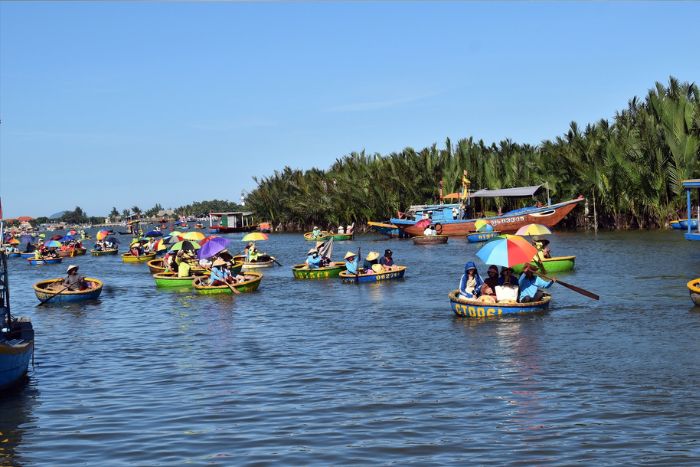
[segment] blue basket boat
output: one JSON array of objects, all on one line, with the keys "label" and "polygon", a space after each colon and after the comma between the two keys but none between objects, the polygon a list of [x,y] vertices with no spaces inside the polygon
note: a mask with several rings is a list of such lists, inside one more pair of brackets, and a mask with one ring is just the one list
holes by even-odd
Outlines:
[{"label": "blue basket boat", "polygon": [[63,277],[37,282],[33,287],[36,297],[43,302],[53,296],[48,303],[73,303],[97,299],[101,293],[103,288],[103,282],[98,279],[92,278],[86,278],[85,281],[92,284],[92,288],[78,291],[74,291],[62,290]]},{"label": "blue basket boat", "polygon": [[38,258],[40,259],[32,258],[28,258],[27,260],[30,265],[36,265],[53,264],[57,264],[61,263],[63,258],[59,257],[57,258]]},{"label": "blue basket boat", "polygon": [[551,299],[551,296],[545,295],[541,301],[525,303],[511,302],[485,303],[479,300],[467,299],[459,296],[459,290],[454,290],[448,294],[453,312],[459,317],[480,318],[488,318],[505,316],[510,315],[521,315],[542,313],[548,310]]},{"label": "blue basket boat", "polygon": [[362,283],[381,282],[403,278],[407,267],[405,266],[393,266],[391,271],[388,271],[380,273],[362,273],[358,275],[344,271],[339,274],[339,277],[346,283]]},{"label": "blue basket boat", "polygon": [[467,239],[469,243],[474,243],[485,242],[501,234],[497,231],[493,231],[491,232],[474,232],[467,235]]}]

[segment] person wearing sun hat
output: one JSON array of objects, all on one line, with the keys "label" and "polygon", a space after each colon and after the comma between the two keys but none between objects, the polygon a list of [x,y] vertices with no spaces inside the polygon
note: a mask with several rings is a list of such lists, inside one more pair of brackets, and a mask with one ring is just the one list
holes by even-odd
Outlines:
[{"label": "person wearing sun hat", "polygon": [[318,226],[314,226],[312,230],[311,237],[314,239],[316,239],[320,237],[321,235],[321,231],[319,227]]},{"label": "person wearing sun hat", "polygon": [[85,280],[85,277],[78,275],[78,271],[79,267],[76,265],[69,265],[66,271],[67,277],[63,281],[63,286],[70,291],[77,291],[87,289],[88,285]]},{"label": "person wearing sun hat", "polygon": [[523,303],[539,301],[543,298],[544,294],[545,293],[538,289],[542,288],[545,289],[550,287],[557,279],[553,279],[548,282],[539,277],[534,274],[538,269],[536,266],[530,264],[526,264],[523,274],[519,277],[519,287],[520,293],[518,299],[519,302]]},{"label": "person wearing sun hat", "polygon": [[373,265],[378,264],[379,264],[379,253],[374,251],[370,251],[367,255],[363,264],[363,269],[368,271],[373,270]]},{"label": "person wearing sun hat", "polygon": [[230,274],[226,268],[226,262],[221,258],[216,258],[212,264],[211,273],[209,279],[209,285],[215,286],[224,285],[229,282]]},{"label": "person wearing sun hat", "polygon": [[354,252],[348,251],[344,257],[346,269],[348,273],[353,274],[357,274],[358,265],[357,256]]},{"label": "person wearing sun hat", "polygon": [[306,265],[308,269],[314,269],[320,267],[321,259],[317,248],[311,248],[307,254]]}]

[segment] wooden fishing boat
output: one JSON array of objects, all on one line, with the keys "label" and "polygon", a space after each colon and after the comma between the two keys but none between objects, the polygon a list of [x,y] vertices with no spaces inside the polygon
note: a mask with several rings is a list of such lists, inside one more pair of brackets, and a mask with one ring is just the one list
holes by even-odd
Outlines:
[{"label": "wooden fishing boat", "polygon": [[673,220],[675,221],[671,221],[670,224],[671,228],[675,230],[682,230],[679,220]]},{"label": "wooden fishing boat", "polygon": [[346,283],[358,283],[381,282],[389,280],[399,279],[403,278],[407,267],[405,266],[393,266],[392,270],[380,273],[362,273],[358,275],[350,273],[346,271],[340,272],[339,277]]},{"label": "wooden fishing boat", "polygon": [[372,221],[368,221],[367,224],[371,229],[377,233],[387,236],[391,238],[399,238],[404,236],[401,231],[396,225],[389,223],[378,222]]},{"label": "wooden fishing boat", "polygon": [[491,232],[471,232],[467,235],[467,239],[469,243],[474,243],[485,242],[492,239],[501,234],[499,231],[493,231]]},{"label": "wooden fishing boat", "polygon": [[21,252],[20,254],[21,258],[32,258],[35,256],[34,253],[35,252]]},{"label": "wooden fishing boat", "polygon": [[690,221],[687,219],[681,219],[678,221],[681,230],[688,230],[688,226],[689,222],[690,224],[691,229],[697,229],[698,227],[698,220],[696,219],[691,219]]},{"label": "wooden fishing boat", "polygon": [[312,232],[308,232],[304,234],[304,239],[307,241],[322,241],[326,240],[332,236],[332,233],[331,233],[327,231],[321,231],[319,236],[315,237],[314,238]]},{"label": "wooden fishing boat", "polygon": [[700,278],[696,278],[688,282],[687,286],[689,290],[691,299],[696,306],[700,306]]},{"label": "wooden fishing boat", "polygon": [[71,303],[97,299],[101,293],[103,288],[103,282],[95,278],[85,278],[86,282],[93,284],[92,288],[76,291],[63,290],[63,278],[57,278],[37,282],[33,287],[36,296],[41,302],[55,295],[48,303]]},{"label": "wooden fishing boat", "polygon": [[32,258],[28,258],[27,260],[30,265],[37,265],[54,264],[58,264],[62,262],[62,258],[58,257],[60,258],[38,258],[40,259]]},{"label": "wooden fishing boat", "polygon": [[[566,272],[574,270],[576,256],[562,256],[560,257],[555,257],[547,258],[541,261],[547,274],[550,273]],[[522,273],[526,264],[520,264],[512,267],[513,271],[516,273]],[[534,266],[537,266],[537,262],[533,261],[529,263]]]},{"label": "wooden fishing boat", "polygon": [[92,256],[118,255],[118,249],[116,248],[114,249],[105,249],[99,250],[91,249],[90,252]]},{"label": "wooden fishing boat", "polygon": [[137,256],[132,255],[130,252],[128,252],[121,255],[123,263],[140,263],[147,262],[155,258],[156,254],[155,252]]},{"label": "wooden fishing boat", "polygon": [[153,275],[156,287],[192,287],[193,280],[199,277],[208,277],[210,271],[203,270],[198,271],[191,271],[191,276],[179,277],[176,273],[170,272],[166,272],[154,274]]},{"label": "wooden fishing boat", "polygon": [[[253,292],[257,290],[263,277],[263,273],[253,272],[248,272],[245,274],[246,280],[236,284],[232,284],[233,287],[240,292]],[[233,294],[233,293],[228,285],[215,286],[211,286],[200,283],[200,280],[196,279],[193,282],[193,286],[198,294]]]},{"label": "wooden fishing boat", "polygon": [[335,262],[328,266],[320,268],[309,269],[306,264],[298,264],[292,267],[293,274],[296,279],[322,279],[337,278],[342,271],[345,271],[346,267],[344,262]]},{"label": "wooden fishing boat", "polygon": [[413,243],[416,245],[424,245],[443,244],[447,243],[449,237],[444,235],[432,235],[424,236],[422,235],[420,236],[413,237]]},{"label": "wooden fishing boat", "polygon": [[479,300],[467,299],[459,296],[459,290],[454,290],[448,294],[453,312],[459,317],[482,318],[500,317],[506,315],[522,315],[527,314],[542,313],[548,310],[551,299],[551,295],[545,295],[541,301],[525,303],[511,302],[485,303]]},{"label": "wooden fishing boat", "polygon": [[61,257],[71,257],[85,255],[87,250],[86,248],[77,248],[73,249],[58,250],[58,255]]},{"label": "wooden fishing boat", "polygon": [[11,316],[6,256],[0,252],[0,384],[0,391],[17,383],[27,374],[29,365],[33,355],[34,345],[34,332],[30,318],[16,317]]}]

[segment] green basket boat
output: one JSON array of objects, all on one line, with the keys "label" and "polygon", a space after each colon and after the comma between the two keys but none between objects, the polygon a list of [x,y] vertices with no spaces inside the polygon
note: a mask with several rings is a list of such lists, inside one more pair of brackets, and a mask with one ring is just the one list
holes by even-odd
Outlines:
[{"label": "green basket boat", "polygon": [[118,255],[118,249],[107,249],[99,250],[91,249],[90,252],[92,256]]},{"label": "green basket boat", "polygon": [[296,279],[326,279],[339,277],[340,273],[346,270],[345,262],[335,262],[331,265],[326,267],[310,269],[304,264],[298,264],[292,267],[293,274]]},{"label": "green basket boat", "polygon": [[[263,277],[263,273],[253,272],[246,272],[245,274],[246,280],[237,284],[233,284],[233,287],[240,292],[253,292],[257,290]],[[198,279],[195,279],[192,284],[198,294],[233,294],[228,285],[214,286],[204,285],[200,283]]]},{"label": "green basket boat", "polygon": [[153,279],[154,277],[156,287],[181,287],[188,288],[193,286],[193,280],[199,277],[208,277],[208,271],[199,273],[196,271],[192,271],[193,275],[182,277],[178,277],[176,273],[168,272],[153,274]]},{"label": "green basket boat", "polygon": [[[542,260],[542,263],[545,269],[545,274],[552,273],[566,272],[574,270],[576,256],[563,256],[561,257],[553,257]],[[526,264],[520,264],[512,267],[513,271],[516,273],[522,273]],[[538,266],[534,261],[529,264],[534,266]]]}]

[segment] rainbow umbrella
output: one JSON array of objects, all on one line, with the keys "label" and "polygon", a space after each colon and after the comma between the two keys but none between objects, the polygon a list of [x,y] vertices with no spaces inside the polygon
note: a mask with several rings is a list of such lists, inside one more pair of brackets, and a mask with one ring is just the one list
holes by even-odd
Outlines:
[{"label": "rainbow umbrella", "polygon": [[21,242],[16,238],[12,238],[9,242],[10,245],[17,245]]},{"label": "rainbow umbrella", "polygon": [[199,244],[195,242],[187,241],[189,240],[184,240],[173,245],[170,250],[172,252],[181,250],[197,250],[201,248]]},{"label": "rainbow umbrella", "polygon": [[104,240],[110,233],[110,231],[108,230],[101,230],[97,232],[96,237],[97,240],[100,241]]},{"label": "rainbow umbrella", "polygon": [[193,232],[188,232],[182,235],[182,238],[186,240],[195,241],[199,242],[205,238],[205,236],[203,233],[196,231],[191,231]]},{"label": "rainbow umbrella", "polygon": [[501,235],[486,243],[476,254],[483,262],[489,265],[494,265],[510,267],[511,266],[530,262],[537,253],[537,249],[522,237],[515,235]]},{"label": "rainbow umbrella", "polygon": [[477,231],[481,231],[481,229],[487,225],[491,225],[488,222],[482,219],[480,219],[475,222],[475,230]]},{"label": "rainbow umbrella", "polygon": [[170,236],[181,236],[183,235],[182,232],[174,230],[170,232]]},{"label": "rainbow umbrella", "polygon": [[45,246],[48,248],[59,248],[62,246],[61,243],[56,240],[50,240],[49,242],[45,243]]},{"label": "rainbow umbrella", "polygon": [[250,241],[259,241],[268,240],[268,235],[260,232],[253,232],[246,235],[241,240],[245,242]]},{"label": "rainbow umbrella", "polygon": [[551,230],[547,227],[543,225],[537,224],[529,224],[524,226],[517,230],[516,235],[526,236],[530,236],[547,235],[552,234]]}]

